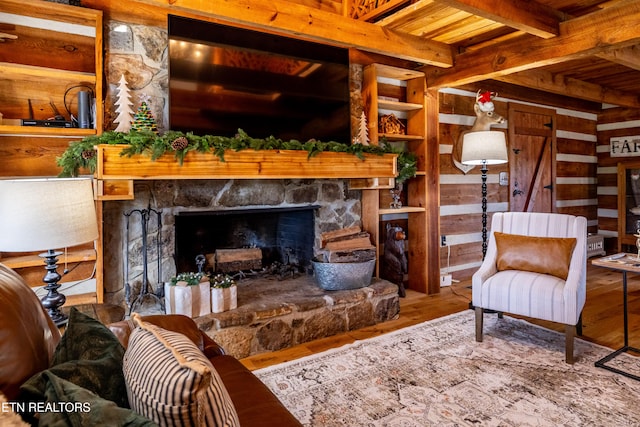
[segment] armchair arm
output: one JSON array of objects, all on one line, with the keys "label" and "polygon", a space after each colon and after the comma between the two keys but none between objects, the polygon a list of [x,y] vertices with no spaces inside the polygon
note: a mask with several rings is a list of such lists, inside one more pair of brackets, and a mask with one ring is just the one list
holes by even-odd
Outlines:
[{"label": "armchair arm", "polygon": [[478,270],[472,275],[472,305],[480,304],[482,292],[482,288],[481,285],[489,278],[497,273],[496,261],[497,259],[497,252],[494,237],[491,235],[486,255],[484,260]]},{"label": "armchair arm", "polygon": [[586,301],[586,264],[587,260],[586,253],[586,221],[584,227],[584,237],[580,234],[577,240],[570,264],[568,274],[563,291],[565,302],[565,324],[576,325]]},{"label": "armchair arm", "polygon": [[[194,321],[190,318],[183,315],[170,314],[168,315],[157,315],[143,316],[142,320],[146,321],[167,330],[183,334],[196,344],[201,351],[210,359],[225,354],[224,350],[211,338],[199,329]],[[126,320],[110,324],[107,326],[116,336],[125,348],[128,346],[129,337],[135,326],[132,320]]]}]

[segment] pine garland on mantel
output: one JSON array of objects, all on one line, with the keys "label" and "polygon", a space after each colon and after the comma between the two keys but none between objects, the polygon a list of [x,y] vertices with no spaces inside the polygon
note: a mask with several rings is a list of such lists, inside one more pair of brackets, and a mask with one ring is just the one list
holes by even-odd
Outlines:
[{"label": "pine garland on mantel", "polygon": [[121,153],[122,157],[141,154],[150,156],[151,160],[155,160],[164,155],[172,153],[177,161],[182,165],[185,155],[189,152],[211,153],[223,161],[225,150],[306,150],[310,158],[324,151],[350,153],[362,159],[365,153],[378,155],[389,154],[398,154],[398,174],[395,182],[401,182],[416,175],[416,155],[398,149],[384,142],[380,146],[317,141],[313,139],[305,142],[295,140],[285,141],[272,136],[267,138],[253,138],[239,128],[237,135],[230,137],[206,135],[202,136],[176,131],[168,131],[161,135],[148,131],[137,131],[121,132],[109,131],[97,136],[90,136],[78,141],[71,142],[69,147],[57,160],[57,165],[63,169],[59,177],[73,177],[79,174],[80,169],[86,169],[91,173],[95,172],[97,163],[95,146],[100,144],[125,145]]}]

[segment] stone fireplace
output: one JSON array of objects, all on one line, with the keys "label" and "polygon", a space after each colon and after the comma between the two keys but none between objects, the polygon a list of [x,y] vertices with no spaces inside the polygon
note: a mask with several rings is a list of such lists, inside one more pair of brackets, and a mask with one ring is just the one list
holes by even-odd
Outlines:
[{"label": "stone fireplace", "polygon": [[[360,193],[349,191],[346,180],[332,179],[299,180],[271,179],[250,180],[154,180],[134,182],[134,200],[106,201],[103,206],[104,236],[105,302],[125,305],[125,282],[132,291],[129,300],[133,301],[140,291],[145,272],[152,292],[181,271],[196,271],[195,254],[212,250],[216,246],[244,246],[259,245],[266,249],[267,258],[280,261],[290,256],[305,267],[318,250],[321,233],[360,224]],[[399,310],[397,285],[375,279],[371,286],[353,291],[335,291],[327,293],[314,285],[312,276],[301,274],[297,281],[238,282],[238,309],[228,312],[213,314],[196,319],[199,326],[218,341],[230,354],[240,357],[290,346],[298,343],[373,324],[396,317]],[[269,236],[268,229],[282,229],[287,222],[298,216],[296,229],[309,231],[299,247],[280,236]],[[158,221],[151,219],[146,233],[147,269],[143,267],[143,235],[140,223],[124,213],[149,208],[158,213]],[[192,244],[179,245],[183,233],[192,239]],[[267,221],[260,226],[252,225],[257,217]],[[265,232],[260,238],[255,235],[261,226]],[[206,223],[216,223],[212,228],[202,227]],[[176,238],[176,228],[181,237]],[[282,247],[284,251],[271,248]]]},{"label": "stone fireplace", "polygon": [[[148,268],[149,280],[152,284],[168,280],[178,272],[176,265],[176,242],[174,230],[181,219],[190,224],[195,217],[217,216],[217,221],[233,212],[275,213],[308,210],[313,211],[313,234],[312,251],[318,251],[320,234],[326,231],[360,224],[360,208],[359,193],[349,191],[346,182],[339,180],[156,180],[134,182],[134,200],[104,202],[104,216],[105,302],[120,304],[124,301],[124,283],[129,281],[135,293],[141,281],[142,267],[142,231],[138,222],[131,220],[127,228],[127,220],[124,214],[133,210],[151,208],[161,213],[161,227],[159,235],[154,220],[150,221],[148,233]],[[160,238],[160,279],[156,265],[158,258],[156,241]],[[125,278],[125,265],[122,258],[128,253],[129,260],[129,276]],[[184,269],[191,255],[186,255]],[[189,271],[196,271],[195,261]]]}]

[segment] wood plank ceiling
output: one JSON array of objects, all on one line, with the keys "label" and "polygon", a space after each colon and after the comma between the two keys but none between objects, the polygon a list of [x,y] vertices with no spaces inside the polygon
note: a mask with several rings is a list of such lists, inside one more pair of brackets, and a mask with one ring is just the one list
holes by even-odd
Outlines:
[{"label": "wood plank ceiling", "polygon": [[636,0],[519,0],[499,1],[473,0],[377,0],[378,7],[365,10],[363,3],[372,4],[367,0],[353,0],[350,10],[351,16],[375,23],[388,30],[414,35],[433,42],[445,43],[452,48],[453,66],[449,68],[431,66],[427,68],[429,86],[434,87],[453,87],[490,79],[589,101],[635,108],[640,106],[640,1]]},{"label": "wood plank ceiling", "polygon": [[113,0],[83,0],[83,4],[105,10],[117,18],[118,11],[129,20],[133,11],[142,11],[149,16],[160,10],[165,14],[172,13],[232,23],[271,32],[348,47],[367,54],[392,57],[426,72],[430,88],[460,87],[488,80],[503,84],[520,86],[525,90],[562,95],[589,102],[594,106],[609,104],[640,109],[640,0],[307,0],[241,0],[227,1],[177,0],[132,0],[134,7],[128,2]]}]

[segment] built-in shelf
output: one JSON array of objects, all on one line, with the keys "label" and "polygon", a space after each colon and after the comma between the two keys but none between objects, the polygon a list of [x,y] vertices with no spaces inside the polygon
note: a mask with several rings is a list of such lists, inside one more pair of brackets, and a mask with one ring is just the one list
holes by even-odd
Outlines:
[{"label": "built-in shelf", "polygon": [[[4,265],[12,269],[42,266],[44,268],[45,263],[43,258],[36,254],[31,255],[9,256],[0,258],[0,262]],[[96,260],[96,251],[93,249],[81,249],[79,250],[68,251],[64,256],[64,261],[67,262],[72,263]]]},{"label": "built-in shelf", "polygon": [[64,80],[69,80],[81,82],[86,82],[95,84],[96,78],[95,74],[91,73],[75,71],[64,70],[45,67],[17,64],[4,62],[0,62],[0,73],[8,78],[14,79],[17,78],[43,78],[47,79],[52,78],[60,78]]},{"label": "built-in shelf", "polygon": [[395,214],[406,213],[412,213],[425,212],[425,208],[423,207],[408,206],[404,206],[400,208],[383,208],[379,209],[378,214],[381,215]]},{"label": "built-in shelf", "polygon": [[379,139],[383,139],[384,138],[389,141],[415,141],[422,140],[425,138],[422,136],[418,135],[396,134],[381,133],[378,135]]},{"label": "built-in shelf", "polygon": [[408,102],[392,101],[384,99],[378,99],[378,105],[379,109],[384,110],[405,111],[415,111],[420,110],[424,107],[421,104],[409,103]]},{"label": "built-in shelf", "polygon": [[62,128],[43,126],[27,126],[5,125],[0,125],[0,135],[32,136],[61,137],[83,137],[97,134],[95,129],[67,128]]}]

